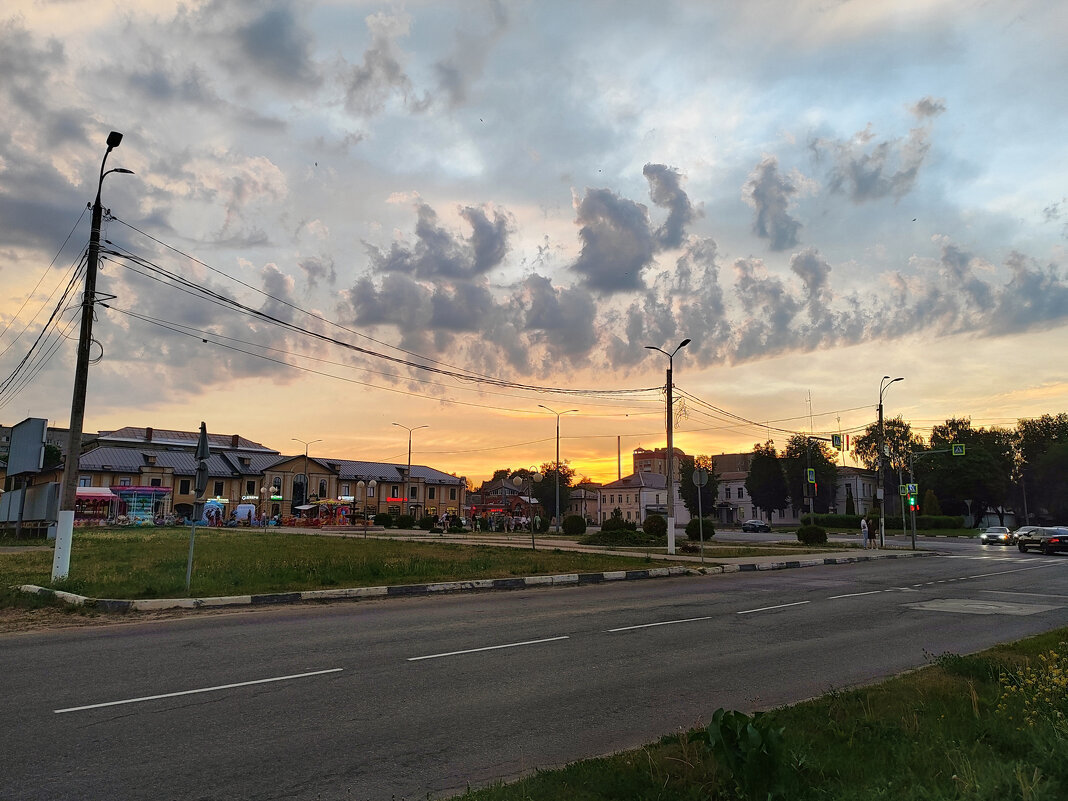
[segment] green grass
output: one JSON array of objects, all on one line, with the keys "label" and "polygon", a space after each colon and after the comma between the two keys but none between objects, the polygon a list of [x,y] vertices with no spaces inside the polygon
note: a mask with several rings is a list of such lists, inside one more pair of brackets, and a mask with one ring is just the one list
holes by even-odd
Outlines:
[{"label": "green grass", "polygon": [[[255,530],[198,528],[190,594],[195,597],[294,591],[312,589],[390,585],[641,568],[649,565],[644,559],[548,550],[536,550],[303,535]],[[69,579],[53,587],[96,598],[127,598],[186,597],[185,578],[189,531],[183,528],[76,531],[72,546]],[[0,586],[31,584],[50,587],[51,551],[0,554]]]},{"label": "green grass", "polygon": [[1006,801],[1064,801],[1068,790],[1068,628],[968,656],[945,654],[930,658],[930,666],[869,688],[827,694],[819,699],[767,712],[752,721],[759,733],[783,730],[783,745],[754,754],[749,736],[715,747],[703,730],[669,737],[641,749],[535,774],[518,782],[472,791],[462,796],[463,801],[539,801],[562,798],[601,801],[620,799],[788,799],[792,801]]}]

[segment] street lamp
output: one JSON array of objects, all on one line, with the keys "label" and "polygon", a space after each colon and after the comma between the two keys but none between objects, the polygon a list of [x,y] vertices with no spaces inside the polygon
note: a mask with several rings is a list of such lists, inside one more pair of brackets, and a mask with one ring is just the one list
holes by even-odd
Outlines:
[{"label": "street lamp", "polygon": [[429,427],[429,425],[421,425],[413,428],[394,422],[391,425],[403,428],[408,431],[409,435],[408,440],[408,465],[405,479],[407,485],[405,493],[406,497],[406,502],[409,506],[408,513],[411,514],[411,507],[410,503],[411,497],[411,459],[412,433],[416,430]]},{"label": "street lamp", "polygon": [[[362,501],[362,512],[365,534],[368,528],[367,511],[367,490],[373,492],[378,483],[373,479],[366,483],[361,479],[356,482],[356,487],[359,491]],[[353,520],[355,521],[355,514]],[[355,494],[354,499],[355,502]]]},{"label": "street lamp", "polygon": [[669,357],[669,364],[666,377],[666,385],[667,407],[666,411],[667,453],[666,472],[668,547],[668,554],[675,554],[674,482],[673,475],[673,436],[672,383],[673,357],[679,350],[690,343],[692,339],[686,338],[670,353],[655,346],[645,346],[645,348],[660,352]]},{"label": "street lamp", "polygon": [[272,489],[271,485],[265,484],[260,487],[261,502],[262,506],[261,512],[263,523],[264,533],[267,533],[268,521],[268,515],[267,513],[269,506],[270,493]]},{"label": "street lamp", "polygon": [[562,517],[560,505],[560,419],[561,415],[569,413],[576,413],[580,410],[574,409],[559,412],[539,403],[539,407],[548,411],[556,416],[556,465],[555,469],[556,473],[555,502],[555,533],[560,534],[560,518]]},{"label": "street lamp", "polygon": [[310,445],[324,440],[319,439],[308,441],[293,437],[292,440],[305,444],[304,498],[303,499],[303,505],[307,505],[310,495],[309,488],[310,488],[309,461],[308,451]]},{"label": "street lamp", "polygon": [[877,495],[880,500],[879,543],[880,548],[885,547],[885,509],[886,503],[883,477],[884,471],[885,447],[884,417],[883,410],[883,395],[890,385],[899,381],[904,381],[904,376],[891,379],[889,375],[884,375],[880,383],[878,410],[878,427],[879,439],[877,467]]},{"label": "street lamp", "polygon": [[[543,475],[539,472],[535,471],[529,474],[528,487],[528,504],[530,516],[532,550],[536,550],[535,539],[534,510],[533,507],[533,484],[536,482],[540,483],[543,479]],[[519,489],[522,487],[522,476],[517,473],[512,480],[514,485]]]},{"label": "street lamp", "polygon": [[53,566],[53,580],[66,578],[72,537],[85,406],[92,334],[103,209],[101,201],[102,184],[105,176],[113,172],[133,175],[131,170],[123,168],[104,169],[109,153],[120,145],[124,134],[113,130],[106,140],[107,148],[101,163],[97,192],[92,207],[91,228],[88,252],[72,403],[63,477],[57,527],[56,562]]}]

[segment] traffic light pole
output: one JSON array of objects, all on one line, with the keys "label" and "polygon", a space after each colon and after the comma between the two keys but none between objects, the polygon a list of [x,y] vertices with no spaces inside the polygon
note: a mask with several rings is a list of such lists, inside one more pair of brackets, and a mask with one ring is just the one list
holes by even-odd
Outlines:
[{"label": "traffic light pole", "polygon": [[[951,452],[948,449],[939,449],[935,450],[912,452],[909,453],[909,475],[910,483],[916,483],[914,475],[913,464],[914,457],[926,455]],[[917,504],[910,504],[911,510],[912,538],[912,550],[916,550],[916,538],[917,534],[916,525],[916,507],[918,507],[918,487],[917,490]]]}]

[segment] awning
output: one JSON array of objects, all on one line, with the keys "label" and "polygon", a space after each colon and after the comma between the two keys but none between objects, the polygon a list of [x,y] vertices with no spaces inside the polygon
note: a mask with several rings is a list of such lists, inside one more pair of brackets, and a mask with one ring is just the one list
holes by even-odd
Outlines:
[{"label": "awning", "polygon": [[77,487],[77,497],[83,499],[106,500],[113,500],[117,497],[109,488],[103,487]]},{"label": "awning", "polygon": [[318,504],[306,504],[304,505],[300,505],[295,507],[296,509],[301,510],[309,510],[315,508],[317,508]]}]

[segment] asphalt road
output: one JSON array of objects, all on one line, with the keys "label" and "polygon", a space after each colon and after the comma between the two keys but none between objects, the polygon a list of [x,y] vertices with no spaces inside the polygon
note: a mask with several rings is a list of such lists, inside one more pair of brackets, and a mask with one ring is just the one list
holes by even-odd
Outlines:
[{"label": "asphalt road", "polygon": [[956,555],[811,568],[540,590],[295,607],[91,629],[0,636],[0,670],[5,691],[0,698],[0,798],[7,799],[234,799],[388,799],[440,797],[523,772],[634,746],[706,719],[719,706],[752,711],[867,682],[925,664],[929,654],[968,652],[1068,624],[1068,557],[972,549]]}]

